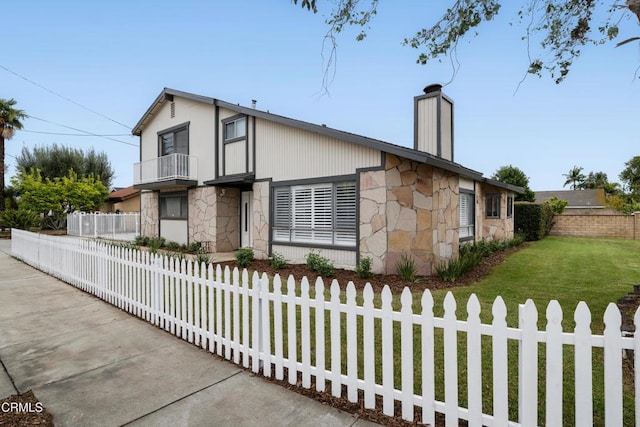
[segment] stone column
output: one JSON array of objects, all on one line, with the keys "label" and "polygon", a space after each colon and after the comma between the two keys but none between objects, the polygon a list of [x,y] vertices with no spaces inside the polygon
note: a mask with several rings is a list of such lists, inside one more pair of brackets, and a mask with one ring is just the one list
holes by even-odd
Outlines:
[{"label": "stone column", "polygon": [[359,189],[360,193],[359,206],[359,239],[360,257],[363,258],[367,257],[372,259],[372,272],[377,273],[385,273],[385,260],[387,252],[387,232],[386,209],[386,183],[384,170],[364,172],[360,174],[360,184]]},{"label": "stone column", "polygon": [[153,237],[159,237],[159,192],[142,192],[140,198],[141,207],[140,218],[141,224],[140,233],[142,236]]},{"label": "stone column", "polygon": [[216,187],[199,187],[188,191],[188,234],[190,242],[209,242],[210,249],[214,250],[216,242],[216,218],[217,204]]},{"label": "stone column", "polygon": [[267,259],[269,255],[269,214],[270,210],[269,199],[269,182],[263,181],[253,183],[253,243],[254,255],[256,259]]}]

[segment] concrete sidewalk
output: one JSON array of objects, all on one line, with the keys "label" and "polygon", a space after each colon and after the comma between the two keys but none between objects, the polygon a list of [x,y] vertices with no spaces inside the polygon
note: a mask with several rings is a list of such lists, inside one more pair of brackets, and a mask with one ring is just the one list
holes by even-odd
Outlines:
[{"label": "concrete sidewalk", "polygon": [[0,359],[7,372],[0,365],[0,399],[32,389],[36,396],[53,415],[55,426],[222,426],[227,425],[242,426],[263,425],[364,426],[372,424],[266,381],[177,338],[108,304],[32,268],[10,256],[10,240],[0,240]]}]

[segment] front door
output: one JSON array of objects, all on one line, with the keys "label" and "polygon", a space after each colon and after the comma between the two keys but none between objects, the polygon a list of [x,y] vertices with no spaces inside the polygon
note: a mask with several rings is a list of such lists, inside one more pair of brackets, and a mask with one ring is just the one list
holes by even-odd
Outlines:
[{"label": "front door", "polygon": [[253,246],[252,233],[252,222],[253,216],[252,211],[252,207],[253,191],[246,191],[241,193],[241,210],[240,215],[241,237],[241,247],[245,248]]}]

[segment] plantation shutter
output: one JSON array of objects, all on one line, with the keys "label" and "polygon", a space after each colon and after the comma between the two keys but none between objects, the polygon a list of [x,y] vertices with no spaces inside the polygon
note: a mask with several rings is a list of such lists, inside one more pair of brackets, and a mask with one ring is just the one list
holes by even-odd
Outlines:
[{"label": "plantation shutter", "polygon": [[313,197],[312,201],[313,205],[313,221],[312,219],[313,236],[312,241],[319,243],[331,244],[333,236],[333,211],[332,207],[333,203],[333,189],[331,185],[319,186],[313,188]]},{"label": "plantation shutter", "polygon": [[356,190],[354,181],[353,182],[340,183],[336,185],[336,205],[335,244],[340,245],[353,246],[356,242]]},{"label": "plantation shutter", "polygon": [[291,192],[289,187],[274,188],[274,199],[275,203],[274,216],[274,229],[273,238],[277,241],[290,241],[291,215],[292,206],[291,205]]},{"label": "plantation shutter", "polygon": [[292,232],[291,241],[296,242],[307,242],[312,240],[313,210],[313,190],[308,187],[292,187]]},{"label": "plantation shutter", "polygon": [[466,193],[461,193],[459,199],[459,238],[461,239],[469,237],[473,237],[474,229],[474,222],[473,211],[474,195]]}]

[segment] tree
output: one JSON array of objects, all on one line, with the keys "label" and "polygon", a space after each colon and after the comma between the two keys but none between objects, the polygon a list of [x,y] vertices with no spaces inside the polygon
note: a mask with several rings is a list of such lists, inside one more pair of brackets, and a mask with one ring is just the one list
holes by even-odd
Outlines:
[{"label": "tree", "polygon": [[[540,76],[546,72],[558,83],[562,82],[570,70],[574,60],[580,56],[582,47],[591,44],[597,45],[616,39],[619,31],[617,23],[626,15],[633,14],[640,18],[640,0],[626,0],[624,4],[611,5],[607,2],[590,0],[526,0],[515,18],[524,29],[523,39],[527,40],[529,59],[528,73]],[[450,0],[450,5],[439,20],[419,30],[412,37],[404,39],[403,44],[419,50],[417,63],[424,64],[455,52],[459,41],[471,34],[477,35],[480,24],[491,21],[498,15],[504,0]],[[329,29],[324,39],[331,41],[332,51],[327,64],[335,66],[336,37],[345,27],[354,26],[362,28],[355,40],[364,40],[372,20],[377,13],[378,0],[337,0],[336,5],[326,20]],[[300,3],[302,7],[315,13],[318,11],[316,0],[293,0],[294,4]],[[603,22],[593,23],[593,16],[599,16],[605,11],[609,16]],[[620,42],[617,46],[640,39],[635,36]],[[533,50],[533,44],[539,44],[539,51]],[[325,69],[325,86],[327,73]],[[597,30],[591,28],[595,25]]]},{"label": "tree", "polygon": [[570,184],[572,189],[575,190],[579,188],[581,184],[585,181],[586,177],[582,172],[583,168],[581,167],[575,166],[568,172],[570,173],[562,175],[567,178],[563,186],[564,187]]},{"label": "tree", "polygon": [[535,194],[529,187],[529,177],[520,169],[511,165],[506,166],[502,166],[493,174],[492,179],[513,185],[519,186],[524,188],[524,193],[515,195],[515,201],[520,201],[535,202]]},{"label": "tree", "polygon": [[49,146],[34,147],[32,151],[28,147],[23,147],[21,153],[16,159],[17,165],[20,171],[30,171],[38,169],[43,177],[51,179],[68,176],[70,170],[72,170],[80,177],[85,177],[94,176],[101,180],[106,187],[110,187],[114,174],[113,170],[105,152],[97,152],[92,148],[86,151],[56,144],[55,143]]},{"label": "tree", "polygon": [[4,175],[6,171],[5,168],[5,140],[11,140],[15,134],[15,131],[23,128],[22,120],[23,120],[28,116],[22,111],[13,107],[18,103],[13,99],[8,100],[0,98],[0,184],[0,191],[3,191],[0,195],[0,211],[4,211],[5,207],[4,193],[5,183]]},{"label": "tree", "polygon": [[12,185],[16,188],[19,195],[18,210],[34,212],[44,217],[43,228],[60,228],[64,226],[66,213],[74,211],[94,211],[103,204],[109,192],[107,188],[102,182],[91,175],[87,177],[80,177],[71,169],[66,176],[53,178],[43,177],[39,170],[35,169],[29,172],[23,171],[21,175],[15,175],[12,179]]},{"label": "tree", "polygon": [[636,156],[631,159],[625,163],[625,169],[620,173],[619,178],[623,183],[626,189],[630,194],[636,201],[640,200],[640,156]]},{"label": "tree", "polygon": [[585,179],[579,186],[580,189],[589,189],[604,188],[608,182],[608,177],[606,173],[601,171],[596,172],[589,172]]}]

